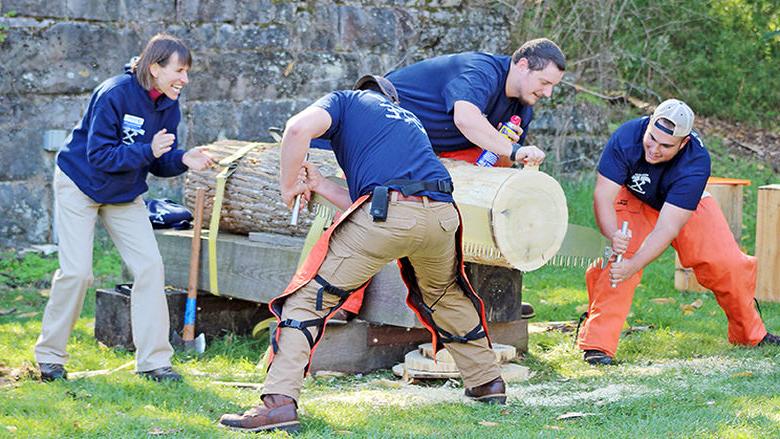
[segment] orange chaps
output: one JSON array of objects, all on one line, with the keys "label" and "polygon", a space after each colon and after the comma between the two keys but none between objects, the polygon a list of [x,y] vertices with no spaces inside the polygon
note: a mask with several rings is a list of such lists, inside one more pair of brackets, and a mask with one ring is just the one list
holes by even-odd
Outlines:
[{"label": "orange chaps", "polygon": [[[761,341],[767,332],[761,319],[754,306],[757,269],[756,259],[740,250],[716,201],[710,196],[702,198],[693,214],[672,243],[678,254],[683,266],[692,268],[699,283],[713,292],[717,301],[726,314],[728,321],[728,341],[734,344],[755,345]],[[584,325],[579,342],[579,348],[583,350],[598,350],[614,357],[622,329],[632,303],[634,292],[642,277],[642,270],[612,289],[609,274],[609,267],[602,270],[600,266],[589,268],[586,274],[589,301],[588,318]],[[656,224],[660,213],[635,197],[624,186],[616,198],[615,206],[618,222],[628,221],[633,234],[625,257],[632,258]]]}]

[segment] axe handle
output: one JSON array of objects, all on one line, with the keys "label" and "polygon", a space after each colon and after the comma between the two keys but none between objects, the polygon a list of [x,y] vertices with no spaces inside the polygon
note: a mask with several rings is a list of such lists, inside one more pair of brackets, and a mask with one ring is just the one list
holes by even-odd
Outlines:
[{"label": "axe handle", "polygon": [[205,192],[205,188],[197,188],[195,198],[193,236],[191,246],[191,255],[189,271],[187,298],[185,310],[184,323],[182,338],[185,342],[194,340],[194,329],[196,309],[197,291],[201,242],[201,233]]},{"label": "axe handle", "polygon": [[[296,196],[293,207],[290,220],[290,225],[294,226],[298,224],[298,220],[301,201],[301,194]],[[281,128],[273,127],[269,127],[268,131],[274,141],[281,144],[283,136],[283,131]],[[308,161],[309,159],[309,154],[307,153],[305,160]]]},{"label": "axe handle", "polygon": [[[301,202],[302,194],[298,194],[295,199],[291,215],[290,225],[294,226],[298,224],[298,220]],[[310,155],[311,154],[307,153],[304,161],[309,161]]]}]

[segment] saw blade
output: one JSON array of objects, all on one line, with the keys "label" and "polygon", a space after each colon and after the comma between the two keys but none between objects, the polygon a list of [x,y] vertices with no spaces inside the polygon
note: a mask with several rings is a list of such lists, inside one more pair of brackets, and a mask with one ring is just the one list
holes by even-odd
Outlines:
[{"label": "saw blade", "polygon": [[603,251],[608,241],[597,230],[590,228],[574,224],[569,224],[561,247],[557,253],[548,263],[547,265],[567,267],[587,267],[595,263],[599,263],[603,255]]}]

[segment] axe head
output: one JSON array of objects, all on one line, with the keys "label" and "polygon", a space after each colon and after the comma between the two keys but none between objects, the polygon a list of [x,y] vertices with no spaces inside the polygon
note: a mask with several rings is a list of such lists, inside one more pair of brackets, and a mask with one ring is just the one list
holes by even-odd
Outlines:
[{"label": "axe head", "polygon": [[203,332],[196,337],[192,340],[184,341],[184,346],[186,351],[193,351],[197,354],[200,355],[204,353],[206,346],[206,341]]},{"label": "axe head", "polygon": [[182,352],[187,352],[191,353],[193,352],[199,355],[205,352],[206,344],[205,335],[202,333],[200,334],[192,340],[185,340],[175,331],[171,333],[171,339],[170,341],[175,350]]}]

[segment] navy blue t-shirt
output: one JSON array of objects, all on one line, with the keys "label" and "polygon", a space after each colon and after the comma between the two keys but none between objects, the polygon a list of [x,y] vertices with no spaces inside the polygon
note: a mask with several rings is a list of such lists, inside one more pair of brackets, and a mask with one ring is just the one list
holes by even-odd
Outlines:
[{"label": "navy blue t-shirt", "polygon": [[[435,155],[420,121],[411,113],[395,104],[378,92],[363,90],[359,91],[337,91],[324,96],[313,104],[327,111],[332,121],[330,128],[320,138],[329,139],[338,163],[345,172],[351,199],[355,200],[361,196],[368,193],[375,187],[396,179],[421,180],[450,180],[450,175]],[[426,195],[436,201],[453,202],[452,195],[436,192],[422,192],[417,195]]]},{"label": "navy blue t-shirt", "polygon": [[435,151],[452,151],[464,149],[474,146],[457,128],[453,118],[455,102],[460,100],[467,101],[478,107],[494,127],[500,123],[509,121],[511,115],[518,115],[522,118],[521,126],[524,131],[519,143],[524,144],[528,126],[533,116],[533,108],[522,104],[519,99],[507,97],[505,92],[506,80],[512,59],[508,56],[501,56],[480,52],[466,52],[458,54],[446,55],[428,59],[394,71],[386,75],[397,89],[402,107],[414,113],[421,121],[427,132]]},{"label": "navy blue t-shirt", "polygon": [[656,210],[660,210],[665,202],[686,210],[695,210],[704,190],[711,171],[709,155],[697,133],[693,130],[690,140],[672,160],[657,164],[650,164],[646,161],[642,139],[649,123],[649,117],[643,117],[626,122],[613,133],[602,154],[598,168],[600,174],[618,184],[626,186],[633,194]]}]

